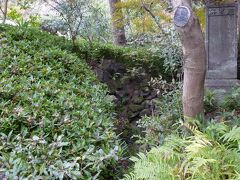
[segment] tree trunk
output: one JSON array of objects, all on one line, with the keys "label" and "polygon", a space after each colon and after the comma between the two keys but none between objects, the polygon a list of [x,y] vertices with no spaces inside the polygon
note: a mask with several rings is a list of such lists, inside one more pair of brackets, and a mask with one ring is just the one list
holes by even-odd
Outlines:
[{"label": "tree trunk", "polygon": [[8,4],[8,0],[5,0],[4,4],[3,15],[3,19],[2,23],[5,24],[7,17]]},{"label": "tree trunk", "polygon": [[123,14],[122,9],[116,7],[117,3],[119,3],[122,1],[120,0],[109,0],[110,8],[112,19],[113,38],[113,40],[114,44],[119,45],[125,45],[126,43],[125,28],[124,30]]},{"label": "tree trunk", "polygon": [[[197,17],[192,10],[191,0],[172,0],[173,6],[176,10],[180,6],[186,6],[190,11],[190,15],[189,19],[185,25],[181,27],[182,26],[177,26],[175,21],[174,21],[176,28],[180,35],[181,41],[183,47],[184,59],[184,75],[183,96],[183,109],[184,117],[190,118],[194,118],[199,115],[203,115],[204,111],[204,106],[203,102],[204,94],[204,85],[206,70],[206,57],[205,44],[203,35],[198,18]],[[175,13],[174,17],[177,14]]]},{"label": "tree trunk", "polygon": [[240,29],[240,2],[238,0],[238,37],[239,39]]}]

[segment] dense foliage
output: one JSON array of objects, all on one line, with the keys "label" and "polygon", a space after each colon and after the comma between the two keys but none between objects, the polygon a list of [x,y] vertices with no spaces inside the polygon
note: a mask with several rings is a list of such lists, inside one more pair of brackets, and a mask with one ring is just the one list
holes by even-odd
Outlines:
[{"label": "dense foliage", "polygon": [[[92,60],[100,62],[103,59],[112,59],[117,61],[115,62],[119,62],[124,65],[127,69],[131,70],[135,69],[142,69],[153,76],[157,76],[162,75],[165,77],[171,77],[172,73],[170,69],[171,67],[175,68],[180,66],[175,65],[171,66],[173,64],[167,64],[167,59],[165,59],[165,55],[163,51],[159,52],[153,52],[145,48],[117,47],[111,44],[102,44],[94,43],[90,46],[84,42],[79,44],[80,50],[78,53],[80,56],[84,56],[89,60],[93,59]],[[178,55],[177,64],[181,59]],[[168,66],[169,70],[167,70],[163,67]]]},{"label": "dense foliage", "polygon": [[110,28],[110,21],[108,16],[106,16],[107,12],[105,12],[104,3],[101,1],[87,0],[89,1],[81,0],[68,1],[66,0],[54,0],[50,1],[44,0],[50,6],[52,10],[57,12],[57,16],[51,18],[47,20],[43,21],[43,26],[47,25],[51,28],[53,28],[60,32],[64,34],[69,34],[69,38],[72,40],[74,45],[75,45],[78,36],[89,41],[96,40],[101,41],[105,41],[105,42],[110,40],[111,35],[106,32],[110,31],[109,26]]},{"label": "dense foliage", "polygon": [[[0,26],[0,179],[122,179],[124,167],[129,173],[124,179],[240,179],[239,153],[240,141],[240,88],[236,89],[217,105],[213,91],[207,91],[204,98],[205,112],[205,119],[183,121],[181,97],[182,93],[182,49],[179,37],[171,21],[171,15],[174,9],[169,1],[145,0],[112,0],[116,12],[109,11],[108,1],[104,0],[9,0],[0,1],[1,11],[0,15],[4,23],[6,19],[18,27]],[[203,1],[193,1],[193,10],[199,18],[202,27],[205,27],[205,14]],[[116,46],[110,43],[113,38],[121,35],[128,40],[123,47]],[[101,81],[107,84],[108,88],[97,80],[93,72],[89,69],[88,64],[95,71]],[[47,6],[36,10],[44,9],[45,13],[32,10],[39,5]],[[128,150],[124,152],[120,138],[128,145]],[[127,161],[129,156],[136,155],[131,158],[133,166]],[[122,32],[113,30],[122,27]],[[38,28],[48,32],[41,32]],[[117,136],[116,132],[122,133]]]},{"label": "dense foliage", "polygon": [[166,94],[157,105],[160,110],[159,115],[155,115],[151,117],[145,117],[139,121],[139,127],[145,129],[145,133],[139,137],[138,142],[144,147],[137,157],[130,158],[134,163],[134,167],[131,173],[125,176],[128,179],[239,179],[240,168],[238,163],[240,159],[239,148],[239,129],[240,121],[239,108],[240,88],[236,88],[217,105],[213,91],[208,91],[205,96],[206,114],[207,120],[189,120],[189,122],[183,122],[181,115],[181,105],[179,96],[180,92],[176,89]]},{"label": "dense foliage", "polygon": [[240,138],[239,135],[240,127],[236,126],[232,128],[223,123],[211,123],[206,127],[198,129],[200,127],[185,123],[184,126],[190,131],[191,135],[186,136],[180,135],[171,135],[166,138],[164,145],[153,149],[145,155],[141,152],[137,157],[131,158],[135,163],[133,173],[125,177],[128,179],[239,179],[240,168],[239,163],[240,158],[239,149],[239,142]]},{"label": "dense foliage", "polygon": [[112,126],[113,113],[111,101],[106,98],[107,89],[104,85],[99,83],[92,72],[88,68],[86,63],[75,55],[60,49],[59,47],[69,43],[61,38],[57,38],[35,30],[29,30],[18,28],[6,27],[0,26],[1,40],[0,85],[0,174],[10,179],[34,178],[43,179],[60,178],[58,179],[69,178],[73,179],[82,178],[96,178],[111,177],[117,168],[116,164],[121,154],[121,148],[117,137]]},{"label": "dense foliage", "polygon": [[136,136],[137,140],[137,143],[141,145],[143,151],[147,150],[152,147],[154,147],[158,145],[162,145],[166,136],[171,134],[177,129],[178,125],[178,124],[182,119],[182,110],[181,93],[180,84],[173,83],[172,86],[172,90],[166,93],[161,97],[158,99],[153,100],[156,107],[152,116],[146,116],[142,117],[137,123],[139,129],[140,127],[143,131],[141,135]]}]

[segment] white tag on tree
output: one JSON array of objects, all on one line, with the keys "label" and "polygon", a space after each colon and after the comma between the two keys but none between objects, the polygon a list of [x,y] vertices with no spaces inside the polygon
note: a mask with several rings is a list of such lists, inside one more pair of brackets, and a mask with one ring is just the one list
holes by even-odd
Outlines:
[{"label": "white tag on tree", "polygon": [[184,27],[188,22],[190,18],[191,13],[188,7],[184,6],[178,6],[176,10],[175,11],[173,20],[175,25],[179,27]]}]

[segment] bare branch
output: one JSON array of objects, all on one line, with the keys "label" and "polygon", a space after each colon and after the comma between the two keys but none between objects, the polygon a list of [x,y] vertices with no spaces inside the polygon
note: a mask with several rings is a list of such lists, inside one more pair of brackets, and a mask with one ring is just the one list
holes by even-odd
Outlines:
[{"label": "bare branch", "polygon": [[148,8],[147,7],[143,0],[141,0],[141,5],[144,10],[150,14],[150,15],[153,19],[156,24],[161,31],[162,32],[164,33],[164,31],[156,16],[152,13],[150,9]]},{"label": "bare branch", "polygon": [[1,6],[0,5],[0,10],[2,13],[3,15],[4,13],[4,12]]}]

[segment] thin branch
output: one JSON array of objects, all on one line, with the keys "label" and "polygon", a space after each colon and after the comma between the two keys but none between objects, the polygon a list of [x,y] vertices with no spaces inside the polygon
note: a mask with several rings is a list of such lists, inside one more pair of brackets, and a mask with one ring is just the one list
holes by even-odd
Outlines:
[{"label": "thin branch", "polygon": [[2,13],[3,15],[4,13],[4,12],[1,6],[0,5],[0,10]]},{"label": "thin branch", "polygon": [[7,17],[8,3],[9,0],[5,0],[4,4],[4,8],[3,19],[2,23],[5,24]]},{"label": "thin branch", "polygon": [[165,33],[161,25],[158,21],[157,17],[153,14],[149,8],[147,8],[147,7],[143,1],[144,0],[141,0],[141,5],[144,10],[148,12],[153,19],[156,24],[161,31],[165,34]]}]

